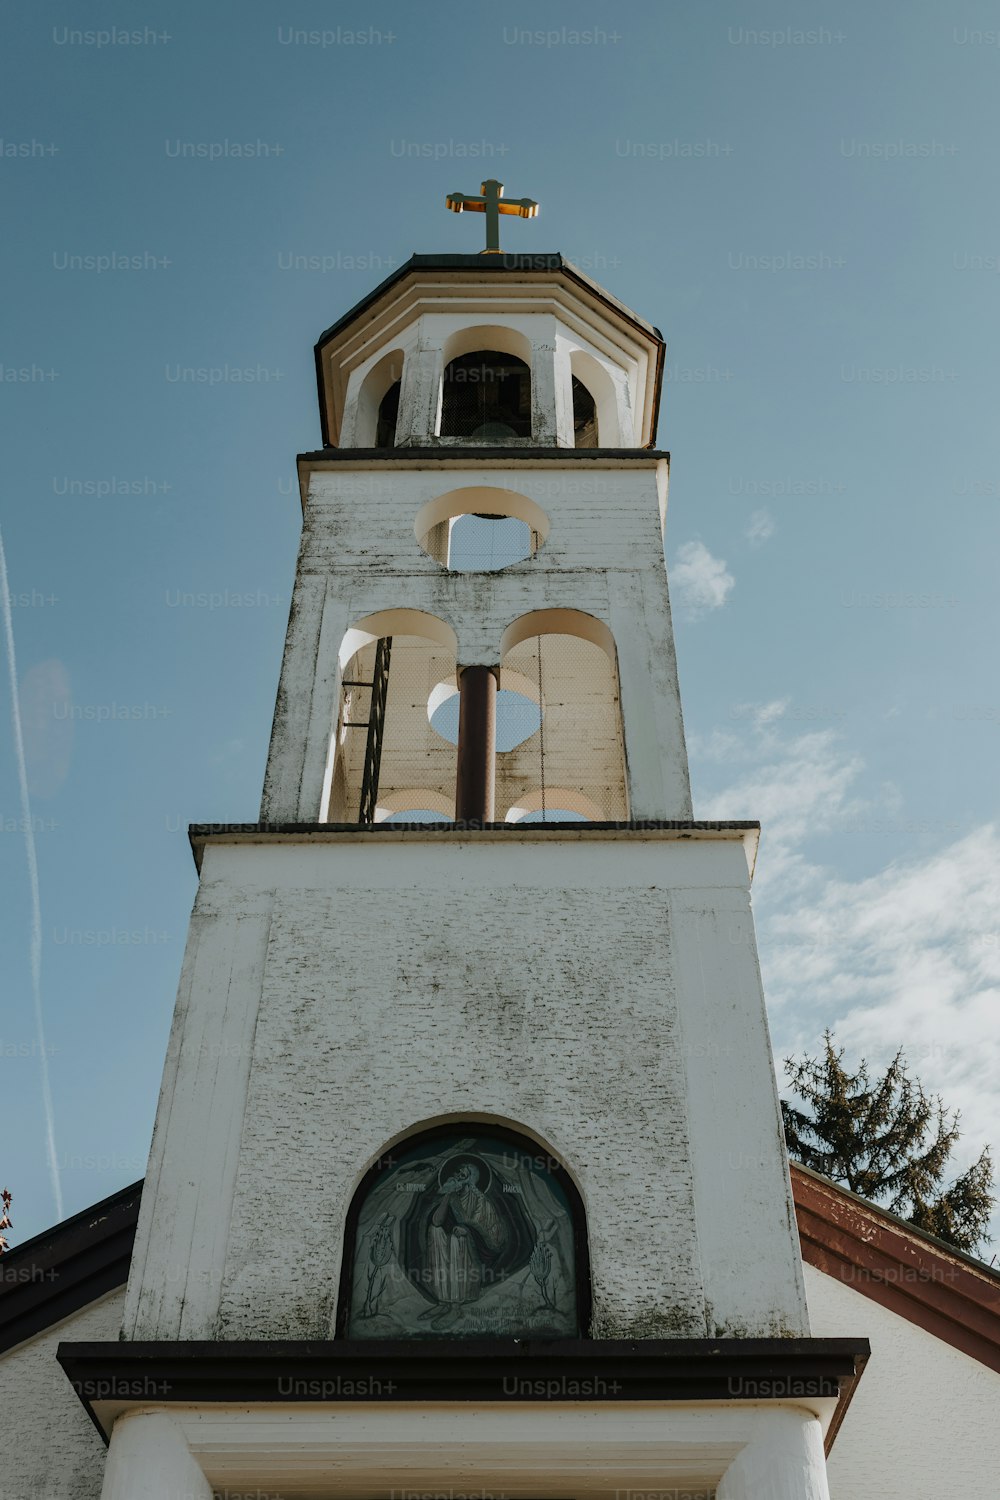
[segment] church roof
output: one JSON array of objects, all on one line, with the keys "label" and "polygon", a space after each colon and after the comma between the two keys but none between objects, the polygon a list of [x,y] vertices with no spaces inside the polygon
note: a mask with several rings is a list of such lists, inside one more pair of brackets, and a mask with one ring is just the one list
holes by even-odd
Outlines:
[{"label": "church roof", "polygon": [[503,277],[513,278],[508,290],[522,298],[529,287],[560,288],[604,323],[617,325],[629,341],[645,352],[646,415],[642,421],[649,448],[653,446],[663,383],[665,343],[659,330],[632,310],[558,252],[517,254],[504,252],[495,254],[414,254],[322,333],[314,348],[323,446],[334,446],[339,425],[338,404],[344,399],[331,386],[331,370],[338,348],[359,338],[367,337],[379,320],[399,312],[400,302],[422,290],[438,298],[444,285],[475,291],[504,294]]},{"label": "church roof", "polygon": [[[1000,1271],[912,1226],[827,1178],[792,1162],[791,1175],[803,1260],[995,1371],[1000,1371]],[[0,1282],[0,1353],[19,1344],[126,1282],[143,1186],[139,1181],[4,1254]]]},{"label": "church roof", "polygon": [[0,1261],[0,1353],[47,1329],[126,1282],[128,1275],[143,1183],[139,1181],[5,1253]]},{"label": "church roof", "polygon": [[641,317],[574,265],[559,252],[514,254],[504,252],[498,255],[468,254],[414,254],[321,334],[316,346],[318,351],[382,298],[384,294],[414,272],[468,271],[496,275],[560,271],[579,283],[648,336],[662,344],[663,337],[659,330]]},{"label": "church roof", "polygon": [[1000,1371],[1000,1271],[923,1231],[825,1177],[793,1162],[791,1176],[803,1260],[995,1371]]}]

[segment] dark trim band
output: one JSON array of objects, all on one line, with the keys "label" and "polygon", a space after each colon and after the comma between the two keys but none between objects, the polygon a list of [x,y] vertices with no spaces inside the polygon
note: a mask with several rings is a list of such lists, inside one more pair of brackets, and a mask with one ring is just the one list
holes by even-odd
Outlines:
[{"label": "dark trim band", "polygon": [[200,870],[204,847],[211,842],[288,842],[330,839],[344,835],[365,839],[382,839],[388,842],[398,841],[407,834],[419,834],[421,838],[449,840],[466,834],[499,836],[515,843],[570,836],[577,842],[598,841],[610,835],[666,832],[675,834],[677,840],[694,839],[701,835],[722,839],[741,835],[759,836],[760,826],[755,820],[712,821],[663,820],[636,820],[623,822],[511,823],[405,823],[387,822],[371,824],[313,823],[189,824],[188,836],[196,866]]},{"label": "dark trim band", "polygon": [[829,1399],[838,1401],[831,1440],[871,1351],[866,1339],[735,1339],[731,1340],[574,1341],[540,1344],[510,1340],[465,1343],[361,1342],[251,1342],[61,1343],[56,1356],[82,1403],[106,1440],[115,1414],[125,1405],[297,1403],[406,1402],[506,1403],[511,1402],[796,1402]]},{"label": "dark trim band", "polygon": [[480,444],[439,446],[430,442],[426,445],[385,448],[341,448],[333,446],[297,454],[297,463],[364,464],[402,463],[426,466],[444,464],[467,466],[471,462],[504,463],[536,464],[540,462],[556,462],[584,466],[610,461],[615,465],[628,461],[652,468],[659,461],[670,461],[670,451],[650,448],[591,448],[581,449],[551,445],[543,446],[486,445]]}]

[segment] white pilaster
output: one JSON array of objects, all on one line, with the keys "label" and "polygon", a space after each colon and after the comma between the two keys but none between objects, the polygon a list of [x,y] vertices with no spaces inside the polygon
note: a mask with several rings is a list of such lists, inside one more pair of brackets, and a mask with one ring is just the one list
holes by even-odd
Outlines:
[{"label": "white pilaster", "polygon": [[213,1338],[228,1251],[230,1221],[270,924],[271,895],[248,896],[233,909],[214,910],[211,889],[203,884],[196,901],[167,1056],[157,1118],[132,1261],[123,1325],[126,1338]]},{"label": "white pilaster", "polygon": [[636,416],[632,403],[628,379],[625,371],[611,366],[607,370],[614,388],[616,419],[620,446],[630,447],[638,443],[639,439],[636,430]]},{"label": "white pilaster", "polygon": [[537,319],[532,339],[531,384],[531,435],[533,443],[540,446],[573,446],[572,416],[570,411],[568,426],[565,405],[565,394],[561,389],[560,372],[557,361],[557,332],[554,318]]},{"label": "white pilaster", "polygon": [[400,401],[397,420],[396,445],[402,447],[429,443],[436,430],[443,375],[443,340],[422,335],[417,346],[405,361],[401,382]]},{"label": "white pilaster", "polygon": [[120,1416],[113,1430],[107,1459],[101,1500],[213,1500],[213,1489],[191,1452],[178,1424],[166,1413],[140,1410]]},{"label": "white pilaster", "polygon": [[717,1500],[830,1500],[820,1422],[806,1410],[785,1410],[762,1413],[756,1434],[729,1467],[717,1489]]}]

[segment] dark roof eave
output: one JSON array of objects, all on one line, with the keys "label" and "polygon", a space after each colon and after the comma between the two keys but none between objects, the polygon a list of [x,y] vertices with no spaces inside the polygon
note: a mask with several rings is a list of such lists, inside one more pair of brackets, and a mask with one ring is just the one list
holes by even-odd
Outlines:
[{"label": "dark roof eave", "polygon": [[463,464],[480,461],[494,464],[511,460],[523,462],[568,462],[582,465],[609,460],[615,462],[643,462],[670,461],[670,451],[650,447],[628,448],[589,448],[581,449],[551,445],[539,446],[492,445],[477,444],[446,446],[423,444],[418,446],[386,448],[341,448],[333,445],[297,454],[297,463],[329,463],[456,462]]},{"label": "dark roof eave", "polygon": [[414,254],[322,333],[314,348],[322,440],[328,444],[330,437],[327,408],[323,397],[324,385],[323,352],[327,344],[373,307],[385,293],[414,273],[442,271],[472,271],[493,275],[509,273],[522,274],[527,271],[561,272],[656,344],[656,364],[650,426],[650,447],[654,441],[658,425],[665,358],[665,342],[659,329],[644,319],[576,267],[559,252],[516,254],[504,252],[497,255],[470,254]]},{"label": "dark roof eave", "polygon": [[367,294],[320,335],[315,347],[318,351],[367,311],[389,290],[414,272],[463,271],[491,274],[562,271],[630,322],[648,337],[662,344],[663,338],[660,331],[578,269],[559,252],[510,254],[503,252],[498,255],[462,254],[414,254]]},{"label": "dark roof eave", "polygon": [[620,1401],[787,1403],[803,1395],[837,1402],[830,1430],[836,1429],[871,1352],[867,1338],[794,1338],[607,1340],[378,1341],[366,1340],[60,1343],[56,1356],[99,1431],[107,1438],[114,1416],[101,1392],[144,1390],[152,1377],[159,1386],[155,1404],[216,1402],[235,1406],[313,1401],[320,1386],[332,1393],[323,1399],[330,1407],[368,1399],[383,1381],[390,1383],[393,1405],[411,1402],[478,1402],[492,1405],[551,1400],[551,1382],[578,1381],[595,1393],[586,1399],[608,1404]]},{"label": "dark roof eave", "polygon": [[124,1284],[128,1275],[143,1184],[141,1180],[4,1253],[2,1263],[4,1274],[0,1281],[0,1352],[6,1351],[45,1330]]}]

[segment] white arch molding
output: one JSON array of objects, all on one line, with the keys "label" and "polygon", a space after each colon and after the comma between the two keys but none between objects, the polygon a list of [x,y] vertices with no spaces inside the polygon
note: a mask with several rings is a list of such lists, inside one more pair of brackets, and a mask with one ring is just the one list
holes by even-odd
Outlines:
[{"label": "white arch molding", "polygon": [[438,617],[424,611],[406,608],[398,608],[378,612],[360,620],[344,634],[339,654],[341,672],[357,651],[381,637],[396,635],[422,636],[457,654],[457,636],[453,628]]},{"label": "white arch molding", "polygon": [[382,400],[394,382],[402,380],[404,364],[404,351],[400,348],[394,348],[382,356],[364,376],[357,398],[352,447],[371,448],[375,446],[379,408]]},{"label": "white arch molding", "polygon": [[[614,380],[603,363],[582,348],[573,348],[570,353],[570,377],[575,376],[586,388],[594,400],[596,410],[598,447],[614,447],[622,445],[622,437],[618,416],[618,403]],[[572,397],[570,392],[569,401],[572,411]]]},{"label": "white arch molding", "polygon": [[533,611],[520,617],[508,626],[501,637],[501,660],[518,645],[534,636],[556,634],[576,636],[600,647],[609,658],[613,666],[617,666],[617,656],[614,638],[608,626],[595,616],[569,608],[551,608]]},{"label": "white arch molding", "polygon": [[511,326],[499,324],[477,324],[454,331],[445,340],[443,348],[443,369],[447,369],[452,360],[471,353],[493,350],[521,359],[530,369],[532,364],[532,341],[523,333]]},{"label": "white arch molding", "polygon": [[[500,486],[468,486],[446,492],[421,506],[414,520],[414,533],[420,548],[445,568],[449,566],[450,538],[451,528],[457,520],[469,515],[494,515],[523,522],[538,541],[526,557],[505,565],[509,567],[536,555],[547,539],[551,528],[549,517],[543,509],[526,495]],[[482,571],[504,571],[500,569]]]}]

